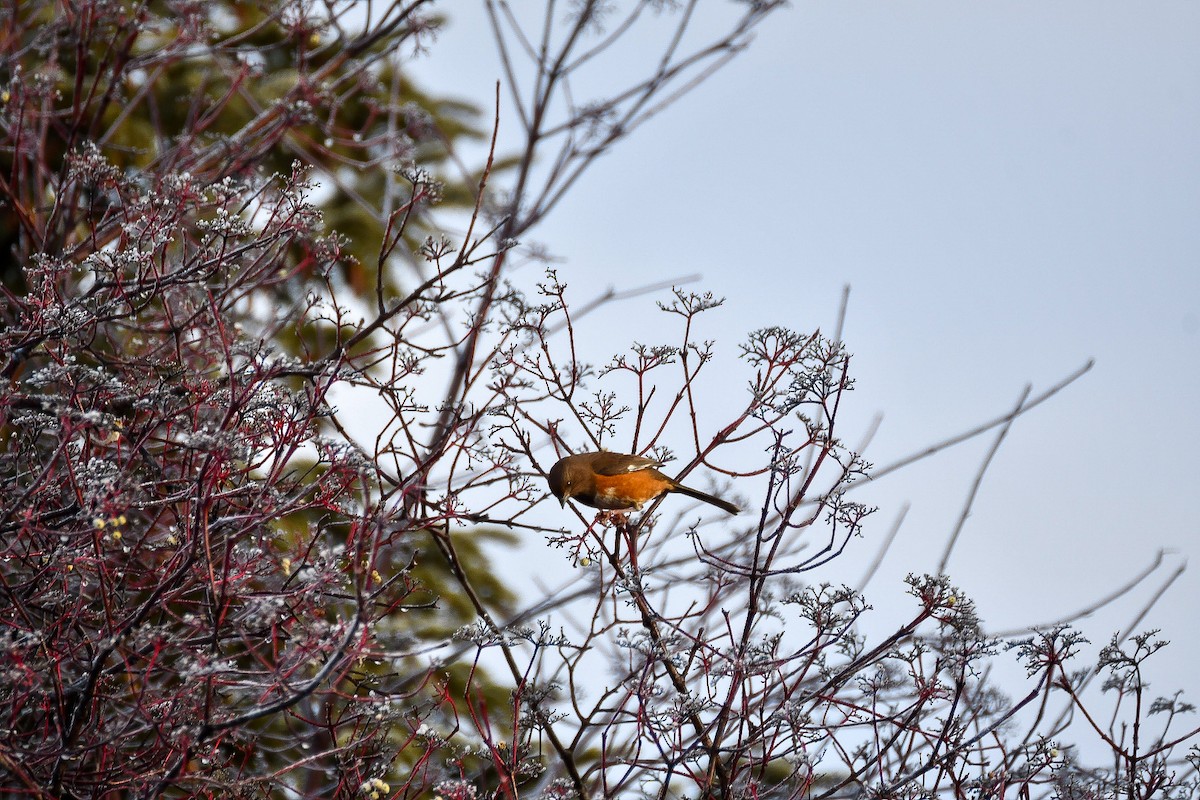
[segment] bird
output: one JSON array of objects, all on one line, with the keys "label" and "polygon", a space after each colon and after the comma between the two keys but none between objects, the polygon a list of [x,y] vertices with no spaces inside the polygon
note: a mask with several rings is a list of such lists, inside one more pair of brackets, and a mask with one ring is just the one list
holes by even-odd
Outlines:
[{"label": "bird", "polygon": [[681,484],[659,471],[663,463],[647,457],[603,451],[568,455],[557,462],[548,472],[548,483],[551,491],[564,507],[567,499],[572,498],[587,505],[604,510],[640,510],[645,504],[666,493],[679,493],[713,505],[731,514],[739,514],[739,507],[727,501]]}]

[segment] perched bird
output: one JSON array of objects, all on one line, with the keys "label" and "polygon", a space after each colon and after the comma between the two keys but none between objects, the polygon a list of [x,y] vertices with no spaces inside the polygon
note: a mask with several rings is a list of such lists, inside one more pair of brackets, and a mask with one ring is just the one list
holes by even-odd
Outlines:
[{"label": "perched bird", "polygon": [[571,455],[559,460],[551,469],[548,476],[549,488],[565,507],[566,499],[573,498],[592,507],[609,510],[641,509],[643,505],[668,492],[680,493],[716,506],[734,515],[741,509],[729,502],[681,484],[656,469],[662,462],[639,456],[602,451]]}]

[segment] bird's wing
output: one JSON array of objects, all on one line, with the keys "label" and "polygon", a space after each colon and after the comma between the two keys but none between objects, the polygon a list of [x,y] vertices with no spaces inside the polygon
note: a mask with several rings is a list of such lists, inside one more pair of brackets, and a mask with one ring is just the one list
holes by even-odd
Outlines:
[{"label": "bird's wing", "polygon": [[613,476],[644,469],[662,466],[662,462],[641,456],[606,452],[597,453],[598,456],[592,465],[593,469],[597,474],[605,476]]}]

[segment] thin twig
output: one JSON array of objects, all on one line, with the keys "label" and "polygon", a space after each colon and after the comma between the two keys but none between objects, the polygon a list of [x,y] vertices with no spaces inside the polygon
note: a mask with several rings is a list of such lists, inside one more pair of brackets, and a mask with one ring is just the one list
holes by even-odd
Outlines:
[{"label": "thin twig", "polygon": [[937,568],[937,574],[945,574],[947,563],[969,515],[987,469],[1015,420],[1019,416],[1032,389],[1031,385],[1027,383],[1014,409],[1000,429],[991,447],[980,464],[961,512],[954,529],[944,549]]}]

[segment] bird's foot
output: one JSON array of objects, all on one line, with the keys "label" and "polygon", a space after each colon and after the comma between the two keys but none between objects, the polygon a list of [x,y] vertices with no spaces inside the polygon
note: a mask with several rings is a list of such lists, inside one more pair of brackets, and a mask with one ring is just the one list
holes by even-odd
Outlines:
[{"label": "bird's foot", "polygon": [[605,510],[599,512],[596,517],[596,522],[605,525],[620,527],[628,524],[628,511],[621,511]]}]

